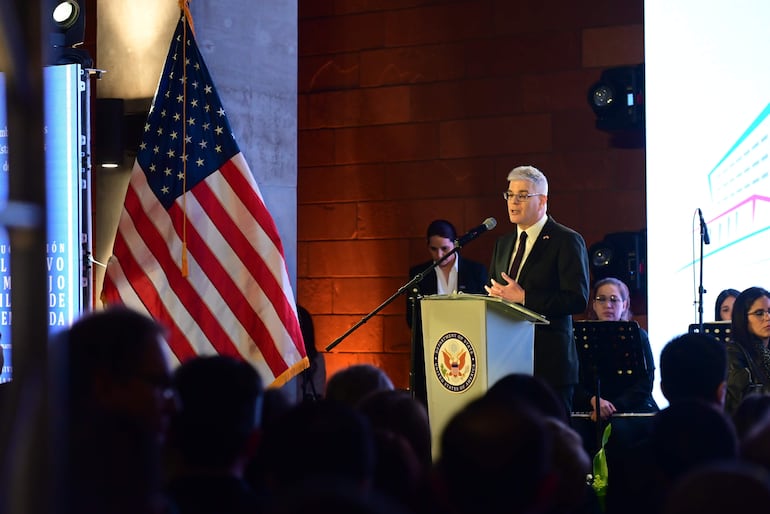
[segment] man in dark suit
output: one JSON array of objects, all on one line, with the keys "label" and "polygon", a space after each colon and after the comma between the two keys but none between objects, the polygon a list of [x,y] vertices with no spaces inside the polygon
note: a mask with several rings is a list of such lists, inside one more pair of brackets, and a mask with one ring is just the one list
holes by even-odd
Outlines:
[{"label": "man in dark suit", "polygon": [[[448,220],[438,219],[429,224],[426,235],[427,246],[432,259],[410,268],[409,274],[411,278],[429,269],[435,261],[440,263],[433,270],[425,274],[424,278],[410,290],[407,306],[407,324],[412,327],[412,317],[411,300],[417,301],[420,296],[439,294],[449,294],[458,292],[482,294],[488,279],[486,267],[480,263],[463,258],[456,252],[446,257],[454,248],[457,237],[456,229]],[[413,360],[415,397],[426,403],[425,378],[421,323],[419,303],[416,303],[416,311],[414,315],[416,320],[415,346]]]},{"label": "man in dark suit", "polygon": [[508,190],[504,193],[510,221],[516,226],[514,231],[498,239],[495,245],[490,270],[490,285],[485,288],[489,294],[524,306],[547,317],[549,325],[536,325],[534,343],[534,374],[542,378],[553,387],[571,412],[573,390],[578,381],[578,357],[573,340],[572,315],[582,313],[586,309],[589,291],[588,255],[584,240],[580,234],[558,223],[546,214],[548,189],[547,179],[536,167],[520,165],[508,174]]}]

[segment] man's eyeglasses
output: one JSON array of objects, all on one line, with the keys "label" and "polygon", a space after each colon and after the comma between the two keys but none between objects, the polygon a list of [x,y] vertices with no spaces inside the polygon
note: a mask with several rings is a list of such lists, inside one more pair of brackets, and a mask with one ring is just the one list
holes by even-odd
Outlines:
[{"label": "man's eyeglasses", "polygon": [[756,317],[758,319],[762,319],[766,316],[770,317],[770,309],[766,310],[764,310],[760,309],[749,313],[749,315]]},{"label": "man's eyeglasses", "polygon": [[141,381],[154,388],[161,393],[164,398],[169,399],[174,397],[175,393],[170,377],[164,375],[149,373],[136,373],[134,376]]},{"label": "man's eyeglasses", "polygon": [[530,198],[536,196],[544,196],[544,193],[523,193],[525,192],[515,193],[507,191],[503,192],[503,196],[506,201],[511,199],[515,200],[519,202],[525,202]]},{"label": "man's eyeglasses", "polygon": [[612,295],[608,297],[604,296],[599,296],[595,297],[595,301],[602,304],[609,303],[614,305],[615,304],[622,303],[623,299],[618,297],[614,295]]}]

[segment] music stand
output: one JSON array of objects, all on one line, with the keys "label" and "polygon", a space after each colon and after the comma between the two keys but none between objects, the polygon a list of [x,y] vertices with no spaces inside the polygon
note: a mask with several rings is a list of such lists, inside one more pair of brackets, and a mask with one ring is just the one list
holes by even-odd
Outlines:
[{"label": "music stand", "polygon": [[649,372],[642,347],[640,329],[636,321],[574,321],[573,326],[573,335],[580,363],[580,383],[587,390],[593,392],[597,399],[595,407],[597,422],[597,443],[601,448],[602,425],[598,410],[602,385],[610,385],[612,390],[621,390],[631,386],[639,379],[640,375],[647,375]]},{"label": "music stand", "polygon": [[689,324],[689,333],[701,333],[707,334],[726,344],[731,341],[731,321],[722,321],[720,322],[715,322],[703,323],[703,328],[702,333],[700,328],[700,324]]}]

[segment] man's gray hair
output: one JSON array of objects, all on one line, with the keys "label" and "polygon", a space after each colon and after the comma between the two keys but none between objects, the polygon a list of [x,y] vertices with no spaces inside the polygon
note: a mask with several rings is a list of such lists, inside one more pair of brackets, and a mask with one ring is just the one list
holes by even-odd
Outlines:
[{"label": "man's gray hair", "polygon": [[546,177],[540,170],[533,166],[529,165],[519,166],[510,171],[507,178],[508,181],[519,180],[525,180],[530,182],[535,186],[536,192],[542,193],[546,195],[548,194],[548,182]]}]

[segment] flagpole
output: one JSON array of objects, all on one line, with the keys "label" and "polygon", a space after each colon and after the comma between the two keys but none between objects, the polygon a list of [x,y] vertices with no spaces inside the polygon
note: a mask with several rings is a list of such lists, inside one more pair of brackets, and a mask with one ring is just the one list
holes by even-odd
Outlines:
[{"label": "flagpole", "polygon": [[195,36],[195,33],[193,20],[189,6],[191,0],[178,0],[179,7],[188,23],[193,36]]}]

